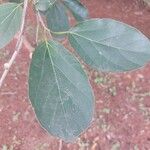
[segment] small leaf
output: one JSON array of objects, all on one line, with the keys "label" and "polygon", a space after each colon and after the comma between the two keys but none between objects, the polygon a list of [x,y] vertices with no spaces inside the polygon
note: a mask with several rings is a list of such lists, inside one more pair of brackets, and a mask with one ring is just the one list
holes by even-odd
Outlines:
[{"label": "small leaf", "polygon": [[66,141],[70,141],[75,139],[82,132],[88,127],[92,119],[93,113],[93,97],[91,88],[87,78],[80,64],[63,46],[58,43],[54,41],[50,41],[45,43],[40,44],[36,49],[33,55],[32,61],[30,66],[29,79],[29,94],[32,105],[33,106],[38,119],[42,126],[50,133],[61,138]]},{"label": "small leaf", "polygon": [[50,6],[54,4],[57,0],[35,0],[35,6],[37,10],[42,11],[46,11]]},{"label": "small leaf", "polygon": [[81,1],[75,0],[63,0],[64,3],[66,7],[70,10],[77,21],[82,21],[88,18],[88,10],[79,2]]},{"label": "small leaf", "polygon": [[[69,29],[69,22],[67,14],[65,8],[62,3],[58,2],[57,2],[49,8],[46,13],[46,17],[48,28],[53,32],[59,32],[68,31]],[[65,36],[63,35],[59,36],[60,38]]]},{"label": "small leaf", "polygon": [[20,4],[14,3],[5,3],[0,5],[0,48],[2,48],[8,44],[13,38],[20,28],[21,23],[22,11],[22,6],[21,8]]},{"label": "small leaf", "polygon": [[106,71],[110,71],[114,72],[119,71],[129,71],[141,67],[150,61],[150,43],[149,39],[136,29],[124,23],[110,19],[90,19],[92,20],[85,21],[78,24],[69,31],[69,40],[73,48],[75,48],[79,54],[84,60],[86,63],[99,70]]}]

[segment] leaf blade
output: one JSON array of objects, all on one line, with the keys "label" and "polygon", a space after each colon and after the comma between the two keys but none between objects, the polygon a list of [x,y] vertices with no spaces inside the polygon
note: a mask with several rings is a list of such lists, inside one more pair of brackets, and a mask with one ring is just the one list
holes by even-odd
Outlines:
[{"label": "leaf blade", "polygon": [[87,19],[88,17],[88,10],[82,5],[80,1],[76,0],[63,0],[63,2],[68,9],[70,10],[77,21],[82,21]]},{"label": "leaf blade", "polygon": [[86,76],[80,64],[67,52],[65,48],[64,48],[56,42],[51,41],[47,44],[41,44],[36,50],[33,56],[33,60],[31,64],[30,70],[29,85],[29,93],[31,102],[35,110],[37,116],[39,120],[42,125],[48,132],[65,140],[69,141],[74,139],[86,128],[87,128],[91,121],[93,113],[93,97],[91,89]]},{"label": "leaf blade", "polygon": [[35,6],[37,10],[44,12],[45,11],[57,1],[58,0],[36,0],[35,2]]},{"label": "leaf blade", "polygon": [[136,29],[126,24],[110,19],[91,19],[91,20],[80,23],[76,26],[70,30],[69,36],[69,40],[73,48],[75,48],[79,54],[84,60],[86,63],[99,70],[106,71],[118,72],[125,71],[129,71],[135,69],[136,69],[142,66],[150,60],[150,51],[149,53],[150,44],[149,40],[142,33]]},{"label": "leaf blade", "polygon": [[68,31],[69,29],[69,22],[67,14],[65,8],[63,4],[59,2],[57,2],[47,10],[46,14],[46,18],[48,27],[51,31],[53,36],[57,38],[57,37],[62,38],[66,35],[59,35],[59,36],[54,34],[54,32],[61,32]]},{"label": "leaf blade", "polygon": [[21,8],[20,4],[14,3],[6,3],[1,5],[0,6],[0,15],[1,13],[0,18],[0,48],[2,48],[8,44],[13,38],[17,32],[20,28],[21,23],[22,11],[22,6]]}]

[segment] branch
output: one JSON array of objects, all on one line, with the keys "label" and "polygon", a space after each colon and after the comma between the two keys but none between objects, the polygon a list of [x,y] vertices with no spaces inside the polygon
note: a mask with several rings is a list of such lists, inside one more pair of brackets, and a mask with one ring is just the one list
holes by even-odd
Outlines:
[{"label": "branch", "polygon": [[60,138],[59,143],[59,150],[62,150],[63,142]]},{"label": "branch", "polygon": [[28,3],[28,0],[24,0],[24,5],[22,17],[21,27],[20,30],[17,43],[16,46],[15,51],[12,56],[8,63],[5,63],[4,66],[4,71],[0,79],[0,88],[1,88],[4,81],[11,67],[19,52],[22,46],[23,40],[23,32],[25,24],[25,20]]}]

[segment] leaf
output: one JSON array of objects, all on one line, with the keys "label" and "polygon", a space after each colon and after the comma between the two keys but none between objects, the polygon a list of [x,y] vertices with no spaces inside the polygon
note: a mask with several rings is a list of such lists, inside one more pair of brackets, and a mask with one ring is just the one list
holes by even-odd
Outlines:
[{"label": "leaf", "polygon": [[0,5],[0,48],[2,48],[8,44],[13,38],[20,28],[21,22],[22,12],[22,8],[20,4],[14,3],[5,3]]},{"label": "leaf", "polygon": [[[69,22],[67,14],[65,8],[62,3],[58,2],[57,2],[47,10],[46,17],[48,27],[51,31],[52,33],[55,32],[59,32],[68,31],[69,29]],[[65,36],[63,35],[59,36],[60,38]]]},{"label": "leaf", "polygon": [[51,134],[61,138],[66,141],[70,141],[75,139],[82,132],[88,127],[92,119],[93,113],[93,97],[90,85],[86,76],[80,64],[63,46],[58,43],[54,41],[50,41],[45,43],[40,44],[36,49],[33,55],[32,61],[30,66],[29,79],[29,95],[32,105],[33,106],[38,119],[42,126]]},{"label": "leaf", "polygon": [[22,0],[9,0],[9,2],[11,2],[20,3],[24,1]]},{"label": "leaf", "polygon": [[134,28],[124,23],[110,19],[92,19],[78,24],[69,31],[69,40],[73,48],[75,48],[79,54],[84,60],[85,62],[94,68],[104,71],[110,71],[114,72],[119,71],[119,72],[124,71],[128,71],[139,68],[140,67],[147,63],[150,59],[150,43],[149,39],[144,36],[141,32]]},{"label": "leaf", "polygon": [[37,10],[42,11],[46,11],[50,6],[54,4],[57,0],[35,0],[35,6]]},{"label": "leaf", "polygon": [[75,0],[63,0],[64,3],[66,7],[70,10],[77,21],[82,21],[87,19],[88,17],[88,10],[79,2],[81,1]]}]

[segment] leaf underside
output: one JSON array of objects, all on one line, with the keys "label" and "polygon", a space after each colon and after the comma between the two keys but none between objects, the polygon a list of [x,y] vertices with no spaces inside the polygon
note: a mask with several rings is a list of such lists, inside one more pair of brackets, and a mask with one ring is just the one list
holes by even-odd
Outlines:
[{"label": "leaf underside", "polygon": [[92,119],[93,113],[93,97],[91,88],[87,78],[80,64],[63,46],[58,43],[54,41],[50,41],[45,43],[40,44],[36,49],[33,55],[32,61],[30,66],[29,79],[29,94],[31,102],[36,114],[39,121],[44,128],[51,134],[61,138],[66,141],[72,141],[88,127]]}]

